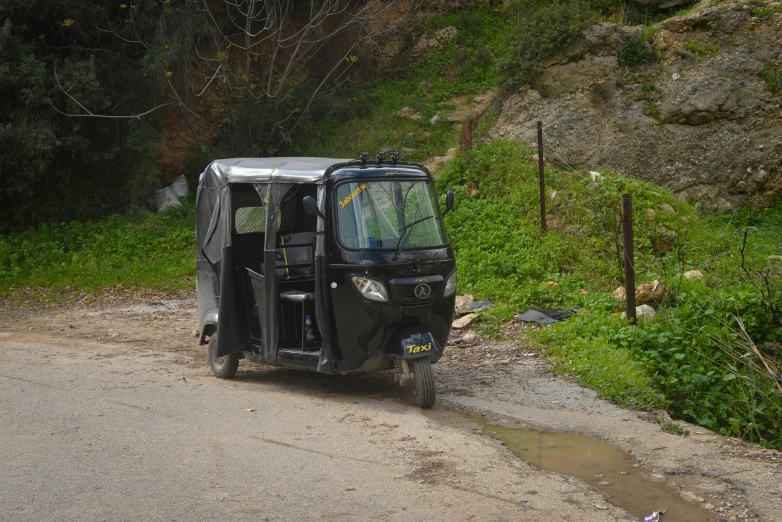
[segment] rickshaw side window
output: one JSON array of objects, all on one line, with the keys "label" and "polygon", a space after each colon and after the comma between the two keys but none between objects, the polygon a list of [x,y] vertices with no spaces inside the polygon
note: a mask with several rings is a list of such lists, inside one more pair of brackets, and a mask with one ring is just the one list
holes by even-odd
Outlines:
[{"label": "rickshaw side window", "polygon": [[265,232],[265,215],[263,207],[244,207],[237,209],[234,218],[234,227],[236,233],[241,234],[259,232]]},{"label": "rickshaw side window", "polygon": [[[265,210],[260,196],[255,191],[237,190],[232,195],[233,217],[233,233],[238,234],[265,233]],[[281,223],[279,210],[278,208],[277,221],[277,225],[278,231]]]}]

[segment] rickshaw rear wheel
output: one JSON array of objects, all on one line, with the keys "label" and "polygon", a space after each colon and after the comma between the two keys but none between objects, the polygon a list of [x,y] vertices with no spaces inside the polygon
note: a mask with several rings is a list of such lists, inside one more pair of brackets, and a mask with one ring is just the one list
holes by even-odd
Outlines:
[{"label": "rickshaw rear wheel", "polygon": [[222,357],[216,357],[217,351],[216,342],[217,334],[213,334],[210,338],[208,346],[208,361],[211,369],[214,376],[224,379],[230,379],[234,377],[237,371],[240,357],[240,353],[229,354]]},{"label": "rickshaw rear wheel", "polygon": [[413,359],[408,361],[409,366],[414,378],[414,388],[413,392],[415,399],[416,405],[421,408],[430,408],[434,405],[436,398],[436,389],[434,375],[431,364],[428,358],[424,357],[423,358]]}]

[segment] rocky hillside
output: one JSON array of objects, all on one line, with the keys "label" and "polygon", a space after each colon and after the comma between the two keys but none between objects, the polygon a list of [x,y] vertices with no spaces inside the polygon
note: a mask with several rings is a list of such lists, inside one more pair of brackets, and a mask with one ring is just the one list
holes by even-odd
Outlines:
[{"label": "rocky hillside", "polygon": [[717,211],[749,203],[763,204],[782,191],[782,6],[779,2],[751,2],[743,0],[704,0],[685,13],[650,27],[620,27],[606,22],[586,30],[576,46],[549,60],[536,90],[524,88],[506,100],[492,136],[516,139],[534,146],[536,121],[543,120],[549,150],[543,153],[551,159],[582,167],[605,166],[666,187],[680,197],[692,199],[706,211]]}]

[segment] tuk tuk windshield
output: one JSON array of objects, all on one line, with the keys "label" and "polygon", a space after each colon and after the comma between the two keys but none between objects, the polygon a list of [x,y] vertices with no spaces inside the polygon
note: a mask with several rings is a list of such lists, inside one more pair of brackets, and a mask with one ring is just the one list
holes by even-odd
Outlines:
[{"label": "tuk tuk windshield", "polygon": [[442,246],[448,242],[439,215],[436,211],[437,200],[431,183],[427,181],[358,181],[339,184],[336,190],[336,204],[339,240],[345,247],[353,249],[394,249],[400,247],[411,247],[416,248]]}]

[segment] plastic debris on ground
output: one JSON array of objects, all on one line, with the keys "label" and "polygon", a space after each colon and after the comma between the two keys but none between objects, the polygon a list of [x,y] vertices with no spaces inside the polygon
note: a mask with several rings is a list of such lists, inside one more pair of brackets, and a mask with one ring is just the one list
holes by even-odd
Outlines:
[{"label": "plastic debris on ground", "polygon": [[517,320],[525,322],[547,324],[553,324],[568,318],[577,313],[577,309],[563,310],[556,310],[540,308],[532,308],[526,312],[515,317]]},{"label": "plastic debris on ground", "polygon": [[481,300],[483,301],[472,302],[468,302],[459,307],[456,308],[456,314],[477,313],[493,308],[494,305],[488,300]]},{"label": "plastic debris on ground", "polygon": [[179,198],[186,197],[189,193],[189,189],[187,181],[184,176],[180,176],[167,187],[156,191],[153,198],[153,203],[158,213],[160,213],[173,206],[179,206],[181,203]]},{"label": "plastic debris on ground", "polygon": [[468,314],[456,320],[452,323],[452,328],[456,329],[460,329],[465,327],[471,323],[475,319],[480,315],[477,314]]},{"label": "plastic debris on ground", "polygon": [[465,295],[456,297],[456,307],[455,314],[457,318],[453,323],[452,328],[456,329],[460,329],[465,327],[478,317],[480,313],[494,307],[490,300],[475,301],[471,294]]},{"label": "plastic debris on ground", "polygon": [[664,515],[665,511],[656,511],[649,515],[645,516],[643,520],[645,521],[643,522],[659,522],[661,518],[662,515]]}]

